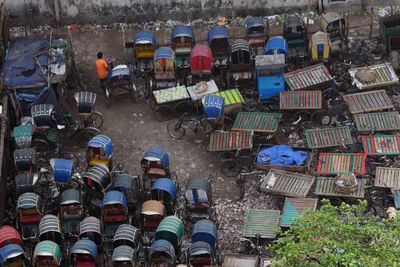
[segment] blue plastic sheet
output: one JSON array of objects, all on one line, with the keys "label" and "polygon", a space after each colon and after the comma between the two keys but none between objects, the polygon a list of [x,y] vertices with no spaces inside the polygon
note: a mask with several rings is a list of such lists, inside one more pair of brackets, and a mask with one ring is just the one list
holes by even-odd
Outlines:
[{"label": "blue plastic sheet", "polygon": [[48,59],[49,44],[48,40],[42,39],[18,39],[11,43],[7,57],[2,70],[2,75],[5,87],[10,88],[40,87],[47,84],[46,80],[40,68],[39,64],[45,69],[47,69]]},{"label": "blue plastic sheet", "polygon": [[257,164],[268,164],[276,166],[302,166],[308,157],[308,153],[304,151],[294,151],[291,147],[284,145],[275,146],[261,150],[258,155],[256,160]]}]

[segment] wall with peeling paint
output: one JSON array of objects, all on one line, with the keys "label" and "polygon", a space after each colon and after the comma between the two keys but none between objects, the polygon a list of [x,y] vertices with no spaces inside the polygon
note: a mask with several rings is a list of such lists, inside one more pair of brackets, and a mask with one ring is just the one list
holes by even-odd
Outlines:
[{"label": "wall with peeling paint", "polygon": [[151,20],[163,20],[173,18],[182,20],[221,15],[232,16],[245,16],[249,14],[256,15],[264,15],[280,13],[286,10],[294,10],[304,8],[310,2],[313,8],[318,6],[318,0],[161,0],[54,0],[5,0],[12,16],[15,25],[24,25],[55,24],[58,18],[60,24],[79,23],[93,22],[97,23],[118,22],[129,22]]}]

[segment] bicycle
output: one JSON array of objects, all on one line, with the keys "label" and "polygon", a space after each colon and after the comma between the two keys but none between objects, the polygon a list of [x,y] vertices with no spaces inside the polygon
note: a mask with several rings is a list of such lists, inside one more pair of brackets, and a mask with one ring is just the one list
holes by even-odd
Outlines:
[{"label": "bicycle", "polygon": [[[186,129],[191,129],[195,134],[199,133],[204,134],[208,134],[214,131],[217,127],[222,125],[223,129],[226,130],[233,125],[233,120],[226,116],[220,119],[210,119],[202,115],[197,115],[193,117],[189,117],[185,114],[179,118],[177,122],[171,122],[167,124],[167,130],[170,136],[175,139],[179,139],[183,138],[186,134]],[[222,119],[224,121],[221,123]]]},{"label": "bicycle", "polygon": [[243,150],[237,150],[234,152],[223,152],[219,158],[220,165],[220,169],[223,174],[228,177],[237,177],[240,173],[245,172],[251,172],[255,155],[255,151]]}]

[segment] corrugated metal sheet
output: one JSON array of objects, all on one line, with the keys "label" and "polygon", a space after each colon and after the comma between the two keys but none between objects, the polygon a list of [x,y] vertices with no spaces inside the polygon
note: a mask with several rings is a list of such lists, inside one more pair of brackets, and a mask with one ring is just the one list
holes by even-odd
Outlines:
[{"label": "corrugated metal sheet", "polygon": [[253,132],[214,132],[210,134],[210,138],[209,151],[226,151],[242,149],[247,149],[252,148],[253,144]]},{"label": "corrugated metal sheet", "polygon": [[376,90],[378,91],[373,91],[344,95],[343,98],[347,105],[349,110],[352,114],[356,114],[369,112],[385,110],[395,108],[390,98],[385,90]]},{"label": "corrugated metal sheet", "polygon": [[275,169],[271,169],[261,183],[260,187],[261,191],[284,195],[294,197],[305,197],[308,193],[312,186],[314,181],[314,177],[309,175]]},{"label": "corrugated metal sheet", "polygon": [[379,187],[397,189],[395,188],[400,188],[400,168],[386,167],[377,167],[375,173],[375,175],[374,186]]},{"label": "corrugated metal sheet", "polygon": [[335,192],[335,183],[336,179],[334,178],[321,178],[323,177],[316,179],[316,181],[315,194],[319,196],[341,197],[354,198],[364,198],[365,192],[365,188],[366,180],[360,179],[358,179],[358,187],[356,191],[352,193],[348,194]]},{"label": "corrugated metal sheet", "polygon": [[289,110],[322,109],[322,91],[286,91],[280,93],[280,110]]},{"label": "corrugated metal sheet", "polygon": [[362,136],[362,141],[364,149],[365,154],[374,156],[377,155],[400,155],[400,135],[375,135],[373,136]]},{"label": "corrugated metal sheet", "polygon": [[357,153],[320,153],[318,161],[317,172],[319,174],[341,174],[345,173],[366,174],[366,163],[365,161],[367,156],[365,154]]},{"label": "corrugated metal sheet", "polygon": [[271,210],[251,209],[245,216],[245,221],[243,233],[243,237],[254,237],[259,234],[261,238],[275,239],[276,235],[276,228],[278,224],[280,214],[280,210]]},{"label": "corrugated metal sheet", "polygon": [[315,87],[324,83],[330,82],[333,79],[330,73],[323,63],[311,66],[298,70],[285,74],[285,80],[291,90],[295,91],[298,90],[306,90],[304,89]]},{"label": "corrugated metal sheet", "polygon": [[328,128],[312,130],[307,130],[304,132],[309,148],[323,148],[339,146],[349,145],[353,144],[353,141],[350,129],[347,125],[342,127]]},{"label": "corrugated metal sheet", "polygon": [[354,115],[354,120],[358,131],[360,132],[385,131],[400,130],[400,115],[398,111],[394,112],[384,112],[376,113],[362,114],[358,114]]},{"label": "corrugated metal sheet", "polygon": [[300,217],[303,212],[307,209],[311,209],[311,210],[315,211],[317,206],[318,200],[317,198],[291,198],[287,197],[284,204],[280,225],[282,227],[290,227],[292,224],[294,219]]},{"label": "corrugated metal sheet", "polygon": [[271,133],[275,132],[278,129],[280,121],[283,115],[279,113],[271,113],[249,112],[239,112],[232,127],[232,131],[239,130],[253,130],[254,132]]}]

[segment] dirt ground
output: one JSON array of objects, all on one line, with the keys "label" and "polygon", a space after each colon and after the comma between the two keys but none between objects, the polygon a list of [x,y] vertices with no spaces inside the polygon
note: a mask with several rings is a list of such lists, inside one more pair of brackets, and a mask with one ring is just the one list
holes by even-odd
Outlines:
[{"label": "dirt ground", "polygon": [[[79,30],[71,33],[76,62],[83,82],[87,89],[98,94],[96,109],[104,115],[104,121],[103,132],[113,140],[115,160],[121,163],[124,169],[133,175],[141,175],[140,160],[145,151],[152,147],[162,147],[170,154],[171,170],[176,171],[181,189],[183,189],[188,179],[194,177],[205,177],[211,180],[213,185],[213,196],[216,211],[219,215],[219,234],[222,241],[220,245],[224,252],[237,252],[240,244],[240,234],[242,230],[244,213],[251,208],[277,208],[280,204],[276,197],[262,193],[256,192],[257,179],[250,179],[246,185],[246,193],[243,200],[238,199],[239,192],[234,179],[225,177],[220,173],[217,167],[217,157],[204,149],[204,145],[208,142],[207,137],[190,133],[181,140],[173,140],[168,134],[166,128],[167,123],[156,122],[152,115],[152,111],[144,100],[134,104],[126,94],[114,97],[110,108],[106,107],[105,98],[100,90],[96,76],[94,61],[98,51],[102,51],[106,56],[112,56],[123,62],[124,58],[123,40],[121,28],[117,25],[107,26],[86,25],[88,26],[79,26]],[[155,32],[158,43],[163,44],[168,44],[171,30],[163,24],[162,25],[155,23],[149,26]],[[211,21],[193,25],[197,42],[205,42],[207,31],[215,21]],[[244,37],[244,28],[240,23],[243,19],[230,25],[231,38]],[[127,42],[133,39],[134,34],[140,29],[140,25],[127,25],[125,34]],[[351,26],[369,24],[369,17],[363,15],[352,17]],[[30,35],[49,36],[48,28],[30,32]],[[282,26],[274,25],[271,29],[271,34],[280,34]],[[357,30],[365,35],[369,34],[369,26]],[[315,32],[319,25],[315,24],[310,26],[310,32]],[[54,31],[67,36],[67,29]],[[127,50],[128,60],[133,56],[132,50]],[[181,193],[179,208],[185,204]],[[144,86],[139,84],[138,89]],[[22,31],[17,35],[23,35]]]}]

